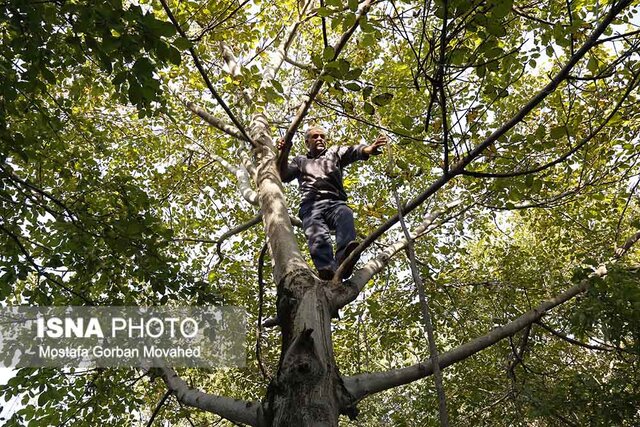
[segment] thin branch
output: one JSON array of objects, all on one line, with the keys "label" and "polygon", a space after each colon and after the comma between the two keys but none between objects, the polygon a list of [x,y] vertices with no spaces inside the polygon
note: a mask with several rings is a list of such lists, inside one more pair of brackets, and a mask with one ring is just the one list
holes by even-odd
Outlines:
[{"label": "thin branch", "polygon": [[[540,319],[549,311],[555,307],[565,303],[580,294],[586,291],[589,285],[590,281],[586,279],[564,292],[549,300],[542,302],[535,308],[523,314],[514,320],[500,327],[495,328],[490,332],[440,355],[439,367],[443,369],[451,365],[464,360],[481,351],[514,334]],[[383,372],[362,374],[342,379],[346,387],[356,400],[360,400],[367,396],[401,385],[410,383],[433,374],[433,366],[430,360],[407,367]],[[605,275],[602,271],[598,275]]]},{"label": "thin branch", "polygon": [[297,61],[287,56],[284,56],[284,61],[294,66],[306,71],[313,73],[318,73],[322,70],[317,69],[317,68],[310,64],[305,64]]},{"label": "thin branch", "polygon": [[486,178],[507,178],[521,176],[536,173],[542,171],[558,164],[564,161],[578,151],[595,137],[603,129],[619,110],[624,102],[635,88],[637,80],[640,75],[640,70],[634,74],[633,79],[622,96],[607,117],[599,124],[597,128],[584,138],[570,150],[563,155],[556,159],[543,165],[528,170],[506,173],[488,173],[476,171],[463,170],[461,174],[466,176]]},{"label": "thin branch", "polygon": [[[188,49],[192,57],[197,68],[209,90],[213,96],[229,117],[234,124],[238,129],[244,138],[243,139],[249,142],[255,148],[256,144],[248,135],[244,127],[239,121],[214,88],[206,72],[203,67],[197,54],[191,45]],[[185,32],[184,32],[167,4],[166,0],[160,0],[167,15],[180,35],[186,39],[188,38]]]},{"label": "thin branch", "polygon": [[147,424],[147,427],[151,427],[154,421],[156,416],[157,416],[164,405],[166,401],[172,393],[171,390],[167,390],[167,392],[166,392],[158,403],[149,420]]},{"label": "thin branch", "polygon": [[637,179],[628,196],[624,207],[619,219],[616,227],[616,231],[614,239],[614,242],[617,243],[620,233],[622,222],[632,199],[635,194],[637,189],[640,184],[640,179]]},{"label": "thin branch", "polygon": [[233,228],[234,229],[229,230],[219,237],[216,243],[216,251],[220,259],[222,259],[221,247],[224,242],[228,239],[233,236],[249,229],[256,225],[262,221],[262,214],[256,215],[248,221]]},{"label": "thin branch", "polygon": [[52,275],[45,271],[45,269],[37,263],[20,240],[18,236],[8,229],[4,227],[2,223],[0,223],[0,230],[10,237],[9,238],[15,242],[21,253],[26,257],[27,261],[35,270],[39,276],[45,277],[50,281],[69,293],[81,299],[88,305],[95,306],[95,302],[65,285]]},{"label": "thin branch", "polygon": [[[445,173],[423,192],[403,207],[403,213],[408,214],[423,203],[458,175],[464,171],[465,167],[478,157],[499,138],[505,134],[519,123],[566,79],[572,69],[593,46],[598,38],[621,11],[630,4],[632,0],[622,0],[611,8],[605,17],[578,51],[572,56],[564,67],[553,77],[551,81],[509,120],[477,146],[451,168],[450,173]],[[377,228],[365,239],[360,244],[346,259],[333,277],[342,277],[344,265],[348,265],[385,232],[398,222],[400,216],[396,214]]]},{"label": "thin branch", "polygon": [[[394,255],[406,247],[408,243],[408,239],[402,239],[387,247],[374,258],[366,263],[363,267],[354,272],[350,279],[332,288],[333,296],[333,302],[336,306],[336,310],[341,308],[356,299],[359,293],[363,290],[365,285],[377,274],[383,270]],[[460,201],[455,201],[445,206],[442,210],[438,210],[428,214],[420,225],[416,227],[411,238],[414,240],[421,237],[429,231],[429,227],[440,217],[445,213],[460,204]],[[468,206],[465,210],[469,209]]]},{"label": "thin branch", "polygon": [[625,38],[625,39],[630,36],[634,36],[640,34],[640,30],[636,30],[631,32],[620,34],[606,38],[605,38],[598,40],[597,44],[600,44],[608,42],[617,40],[621,38]]},{"label": "thin branch", "polygon": [[[442,375],[439,364],[439,353],[435,341],[434,330],[432,322],[428,299],[424,287],[423,281],[416,263],[416,259],[413,240],[406,225],[402,211],[402,206],[396,186],[394,184],[393,192],[403,233],[407,242],[406,249],[410,263],[410,268],[414,282],[418,291],[424,327],[427,337],[431,364],[434,366],[434,373],[436,389],[438,397],[440,425],[446,427],[449,425],[448,414],[446,404],[446,397],[444,389]],[[387,151],[389,154],[389,162],[391,169],[393,166],[392,150],[390,145]],[[445,1],[445,12],[446,10],[446,0]]]},{"label": "thin branch", "polygon": [[258,304],[258,316],[256,330],[256,347],[255,345],[257,363],[264,379],[270,381],[272,380],[272,376],[267,370],[262,361],[262,355],[261,346],[263,326],[262,321],[263,315],[264,293],[264,269],[265,259],[268,247],[266,241],[263,245],[258,258],[258,289],[259,293]]},{"label": "thin branch", "polygon": [[614,348],[610,348],[584,343],[569,337],[567,335],[560,332],[552,328],[540,320],[534,323],[539,326],[553,335],[571,344],[575,345],[592,350],[603,351],[611,352],[616,350]]},{"label": "thin branch", "polygon": [[[327,72],[327,68],[325,64],[319,76],[312,86],[305,100],[302,104],[283,137],[285,144],[284,148],[279,155],[283,156],[288,147],[290,149],[293,138],[298,128],[302,122],[315,98],[319,92],[324,82],[322,78]],[[373,0],[366,0],[360,5],[360,9],[354,23],[341,37],[334,47],[334,54],[329,62],[335,61],[355,31],[358,27],[361,20],[368,12],[372,4]],[[286,153],[288,156],[288,151]]]},{"label": "thin branch", "polygon": [[299,19],[291,27],[286,38],[283,38],[281,43],[278,47],[276,51],[272,56],[272,60],[268,67],[263,72],[263,78],[260,87],[261,89],[267,87],[267,85],[271,85],[271,80],[275,79],[278,72],[287,55],[289,49],[294,40],[299,28],[311,6],[313,4],[313,0],[306,0],[299,14]]},{"label": "thin branch", "polygon": [[628,238],[624,244],[619,248],[616,249],[616,258],[620,258],[626,254],[634,244],[640,240],[640,232],[637,232],[637,233]]}]

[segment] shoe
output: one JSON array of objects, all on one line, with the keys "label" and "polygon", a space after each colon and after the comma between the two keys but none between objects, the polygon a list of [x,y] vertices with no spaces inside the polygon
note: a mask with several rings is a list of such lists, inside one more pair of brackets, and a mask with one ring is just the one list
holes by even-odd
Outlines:
[{"label": "shoe", "polygon": [[[356,249],[359,244],[360,243],[354,240],[348,243],[343,252],[342,256],[337,261],[338,265],[341,265],[344,260]],[[344,269],[343,279],[348,279],[351,275],[355,266],[359,259],[359,256],[353,259],[349,264],[345,265],[345,271]]]},{"label": "shoe", "polygon": [[321,280],[330,280],[333,278],[335,271],[329,268],[324,268],[326,269],[320,269],[318,270],[318,274]]}]

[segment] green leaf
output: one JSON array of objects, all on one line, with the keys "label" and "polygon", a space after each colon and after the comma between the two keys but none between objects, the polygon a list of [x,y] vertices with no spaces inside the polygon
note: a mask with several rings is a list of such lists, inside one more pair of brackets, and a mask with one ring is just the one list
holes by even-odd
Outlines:
[{"label": "green leaf", "polygon": [[181,54],[179,50],[171,46],[170,46],[168,50],[168,57],[169,61],[175,65],[180,65],[181,61]]},{"label": "green leaf", "polygon": [[499,21],[492,20],[488,20],[486,26],[488,33],[498,38],[504,37],[507,34],[506,29]]},{"label": "green leaf", "polygon": [[275,90],[280,93],[284,93],[284,90],[280,82],[274,79],[272,79],[271,82]]},{"label": "green leaf", "polygon": [[318,16],[323,17],[327,17],[333,14],[334,12],[334,11],[326,7],[321,7],[317,9],[317,12]]},{"label": "green leaf", "polygon": [[511,10],[513,5],[513,0],[495,0],[495,4],[491,11],[491,16],[495,19],[499,19],[503,18],[507,16]]},{"label": "green leaf", "polygon": [[324,61],[330,61],[334,58],[335,54],[335,51],[333,47],[329,46],[323,50],[323,52],[322,56]]},{"label": "green leaf", "polygon": [[367,102],[365,102],[363,108],[364,112],[370,115],[373,115],[375,111],[375,110],[374,106]]},{"label": "green leaf", "polygon": [[343,30],[345,31],[353,27],[356,22],[356,15],[350,12],[345,15],[342,25]]},{"label": "green leaf", "polygon": [[358,7],[358,0],[348,0],[348,8],[352,11],[354,12],[357,11]]},{"label": "green leaf", "polygon": [[563,137],[565,135],[566,131],[564,126],[559,126],[552,128],[550,132],[550,137],[553,139],[559,139]]},{"label": "green leaf", "polygon": [[365,86],[362,93],[362,96],[364,100],[368,99],[371,94],[373,90],[373,87],[368,85],[369,86]]},{"label": "green leaf", "polygon": [[373,34],[368,33],[363,36],[360,40],[359,44],[363,47],[370,47],[376,45],[376,40]]},{"label": "green leaf", "polygon": [[173,44],[177,49],[182,50],[186,50],[192,47],[192,43],[187,39],[183,37],[179,37],[174,40]]},{"label": "green leaf", "polygon": [[410,130],[412,129],[413,125],[413,118],[409,116],[406,116],[401,119],[401,123],[405,129]]},{"label": "green leaf", "polygon": [[372,101],[375,105],[382,106],[389,104],[393,97],[393,94],[389,93],[383,93],[372,98]]},{"label": "green leaf", "polygon": [[345,73],[344,78],[348,80],[354,80],[359,78],[363,71],[363,69],[361,68],[350,68],[348,72]]},{"label": "green leaf", "polygon": [[359,24],[361,29],[363,33],[372,33],[376,31],[376,29],[366,18],[362,18]]},{"label": "green leaf", "polygon": [[361,86],[357,83],[353,82],[348,82],[350,83],[346,83],[345,86],[346,88],[352,91],[359,91],[361,90]]},{"label": "green leaf", "polygon": [[324,67],[324,63],[322,57],[319,55],[315,54],[311,56],[311,59],[313,63],[318,69],[322,69]]}]

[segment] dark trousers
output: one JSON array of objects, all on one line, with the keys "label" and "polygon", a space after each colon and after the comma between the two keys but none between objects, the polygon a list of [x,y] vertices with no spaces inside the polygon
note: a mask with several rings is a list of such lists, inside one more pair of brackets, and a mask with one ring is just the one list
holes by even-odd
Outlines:
[{"label": "dark trousers", "polygon": [[[343,200],[321,200],[304,202],[301,206],[299,215],[302,221],[305,234],[307,238],[311,257],[318,271],[322,269],[329,269],[335,271],[337,267],[336,260],[341,260],[344,254],[344,250],[349,242],[356,239],[353,212]],[[336,231],[336,257],[334,258],[330,231]]]}]

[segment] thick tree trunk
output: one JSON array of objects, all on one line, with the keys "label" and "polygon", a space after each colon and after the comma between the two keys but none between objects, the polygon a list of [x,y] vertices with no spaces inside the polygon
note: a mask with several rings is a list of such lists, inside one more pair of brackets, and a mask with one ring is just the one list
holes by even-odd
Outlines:
[{"label": "thick tree trunk", "polygon": [[318,279],[308,270],[301,270],[284,277],[278,288],[278,316],[282,330],[282,346],[278,372],[268,390],[265,415],[270,426],[337,426],[340,413],[355,416],[353,401],[344,387],[335,362],[331,334],[331,306],[326,291],[328,283]]}]

